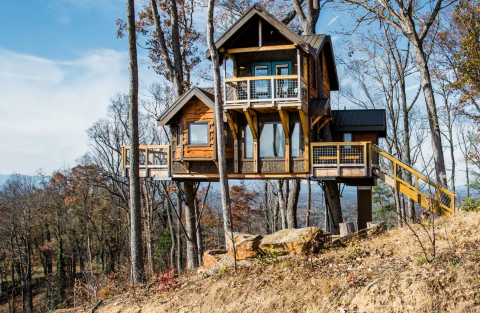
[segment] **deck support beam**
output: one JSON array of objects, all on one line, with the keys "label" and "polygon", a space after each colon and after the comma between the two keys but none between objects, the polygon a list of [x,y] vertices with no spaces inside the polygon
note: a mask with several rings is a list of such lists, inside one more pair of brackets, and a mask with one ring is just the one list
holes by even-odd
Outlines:
[{"label": "deck support beam", "polygon": [[322,122],[323,123],[319,125],[318,128],[317,132],[320,133],[321,129],[330,121],[333,119],[331,118],[326,118],[328,119],[324,119],[326,120]]},{"label": "deck support beam", "polygon": [[299,114],[302,127],[304,135],[305,149],[304,155],[305,157],[305,172],[309,173],[310,169],[310,149],[309,136],[308,117],[306,113],[301,109],[299,109]]},{"label": "deck support beam", "polygon": [[233,157],[234,155],[234,172],[238,174],[238,131],[237,116],[236,114],[232,117],[231,113],[226,112],[227,121],[231,131],[234,142]]},{"label": "deck support beam", "polygon": [[288,173],[290,172],[290,131],[289,112],[284,109],[280,109],[279,112],[280,117],[284,131],[285,137],[285,172]]},{"label": "deck support beam", "polygon": [[259,158],[258,131],[258,124],[257,115],[255,111],[251,109],[244,109],[245,115],[246,118],[252,134],[253,140],[253,151],[254,169],[254,173],[258,173],[259,171]]}]

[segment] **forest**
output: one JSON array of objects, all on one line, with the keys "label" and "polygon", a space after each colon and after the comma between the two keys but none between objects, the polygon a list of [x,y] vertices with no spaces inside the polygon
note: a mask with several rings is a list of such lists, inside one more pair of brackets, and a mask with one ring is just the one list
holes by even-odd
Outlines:
[{"label": "forest", "polygon": [[[116,20],[118,40],[128,41],[130,80],[129,90],[111,96],[107,115],[87,129],[89,149],[72,168],[60,168],[52,173],[39,172],[34,176],[12,175],[0,188],[0,305],[9,312],[47,312],[66,307],[92,307],[109,294],[113,284],[117,290],[128,290],[138,285],[169,281],[201,266],[204,251],[225,248],[232,232],[255,234],[271,234],[282,229],[315,226],[323,229],[325,224],[322,193],[316,183],[283,180],[257,181],[229,181],[220,172],[220,183],[140,180],[133,169],[128,177],[123,174],[121,155],[123,146],[169,144],[168,129],[157,126],[157,119],[179,97],[192,86],[215,86],[220,91],[219,60],[213,49],[215,39],[222,34],[256,2],[248,0],[152,0],[142,8],[132,0],[127,0],[127,15]],[[342,28],[337,31],[334,45],[341,89],[331,95],[333,109],[354,108],[387,109],[388,136],[381,144],[384,150],[408,164],[420,169],[461,196],[457,201],[459,207],[480,207],[477,197],[480,186],[480,147],[478,134],[480,114],[480,2],[476,0],[397,0],[390,2],[371,0],[285,0],[279,1],[261,0],[257,2],[299,34],[316,34],[318,20],[331,18],[322,11],[333,10],[341,13]],[[405,227],[405,222],[420,219],[421,210],[418,205],[383,183],[374,188],[374,219],[386,221],[391,228]],[[137,49],[147,49],[150,69],[158,75],[158,82],[139,87]],[[343,220],[354,220],[356,209],[347,196],[342,199]],[[204,61],[208,48],[212,53],[212,61]],[[311,199],[304,197],[307,188],[312,188]],[[221,97],[216,98],[216,107],[222,109]],[[224,139],[219,135],[219,150]],[[139,151],[132,148],[132,156]]]}]

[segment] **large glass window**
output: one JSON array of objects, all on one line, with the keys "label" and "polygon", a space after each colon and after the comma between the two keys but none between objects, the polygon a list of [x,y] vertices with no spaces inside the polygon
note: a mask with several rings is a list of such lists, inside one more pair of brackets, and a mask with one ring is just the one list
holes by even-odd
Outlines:
[{"label": "large glass window", "polygon": [[296,157],[300,157],[300,123],[295,123],[293,127],[293,129],[291,137],[291,156],[295,158]]},{"label": "large glass window", "polygon": [[245,128],[245,133],[244,146],[245,150],[244,154],[245,158],[249,159],[253,158],[253,137],[249,126],[247,124]]},{"label": "large glass window", "polygon": [[191,145],[205,145],[209,144],[209,129],[208,131],[209,126],[208,123],[189,123],[188,126],[188,144]]},{"label": "large glass window", "polygon": [[285,135],[281,123],[267,123],[262,125],[260,139],[260,157],[285,157]]}]

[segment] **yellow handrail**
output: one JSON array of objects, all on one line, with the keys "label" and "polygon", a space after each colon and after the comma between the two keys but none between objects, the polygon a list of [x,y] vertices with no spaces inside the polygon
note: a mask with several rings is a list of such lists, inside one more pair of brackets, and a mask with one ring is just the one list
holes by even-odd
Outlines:
[{"label": "yellow handrail", "polygon": [[[455,194],[441,185],[425,176],[410,166],[402,162],[384,151],[373,145],[372,144],[371,150],[386,158],[392,162],[394,166],[394,188],[401,191],[403,190],[406,192],[402,192],[410,198],[428,208],[431,204],[435,213],[450,215],[455,213]],[[397,165],[404,169],[414,176],[415,180],[414,186],[408,182],[398,177],[397,172]],[[418,180],[420,179],[424,181],[435,189],[434,195],[434,198],[421,191],[418,187]],[[442,193],[449,197],[449,204],[448,206],[442,203],[440,197]],[[444,209],[443,210],[439,210],[439,206]],[[405,190],[404,186],[411,191]],[[414,195],[417,195],[421,197],[415,197]]]}]

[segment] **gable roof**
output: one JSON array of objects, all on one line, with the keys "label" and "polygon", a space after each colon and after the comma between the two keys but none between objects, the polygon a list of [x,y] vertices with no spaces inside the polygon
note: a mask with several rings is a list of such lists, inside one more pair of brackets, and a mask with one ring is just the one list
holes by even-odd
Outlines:
[{"label": "gable roof", "polygon": [[[312,46],[307,43],[306,40],[291,30],[290,28],[268,12],[259,4],[255,4],[226,31],[215,43],[216,48],[219,49],[246,23],[253,17],[257,14],[273,26],[284,36],[291,41],[296,44],[306,52],[315,55],[316,53]],[[207,50],[206,55],[207,58],[210,59],[210,52],[211,51]]]},{"label": "gable roof", "polygon": [[379,132],[379,137],[386,137],[387,126],[386,125],[386,109],[359,109],[357,110],[332,110],[332,130],[337,132],[360,131],[374,131]]},{"label": "gable roof", "polygon": [[213,111],[215,111],[215,104],[214,99],[213,88],[203,88],[193,87],[186,92],[169,108],[163,113],[157,121],[157,126],[162,126],[167,125],[172,118],[177,114],[184,105],[194,97],[196,97],[201,101],[208,107]]}]

